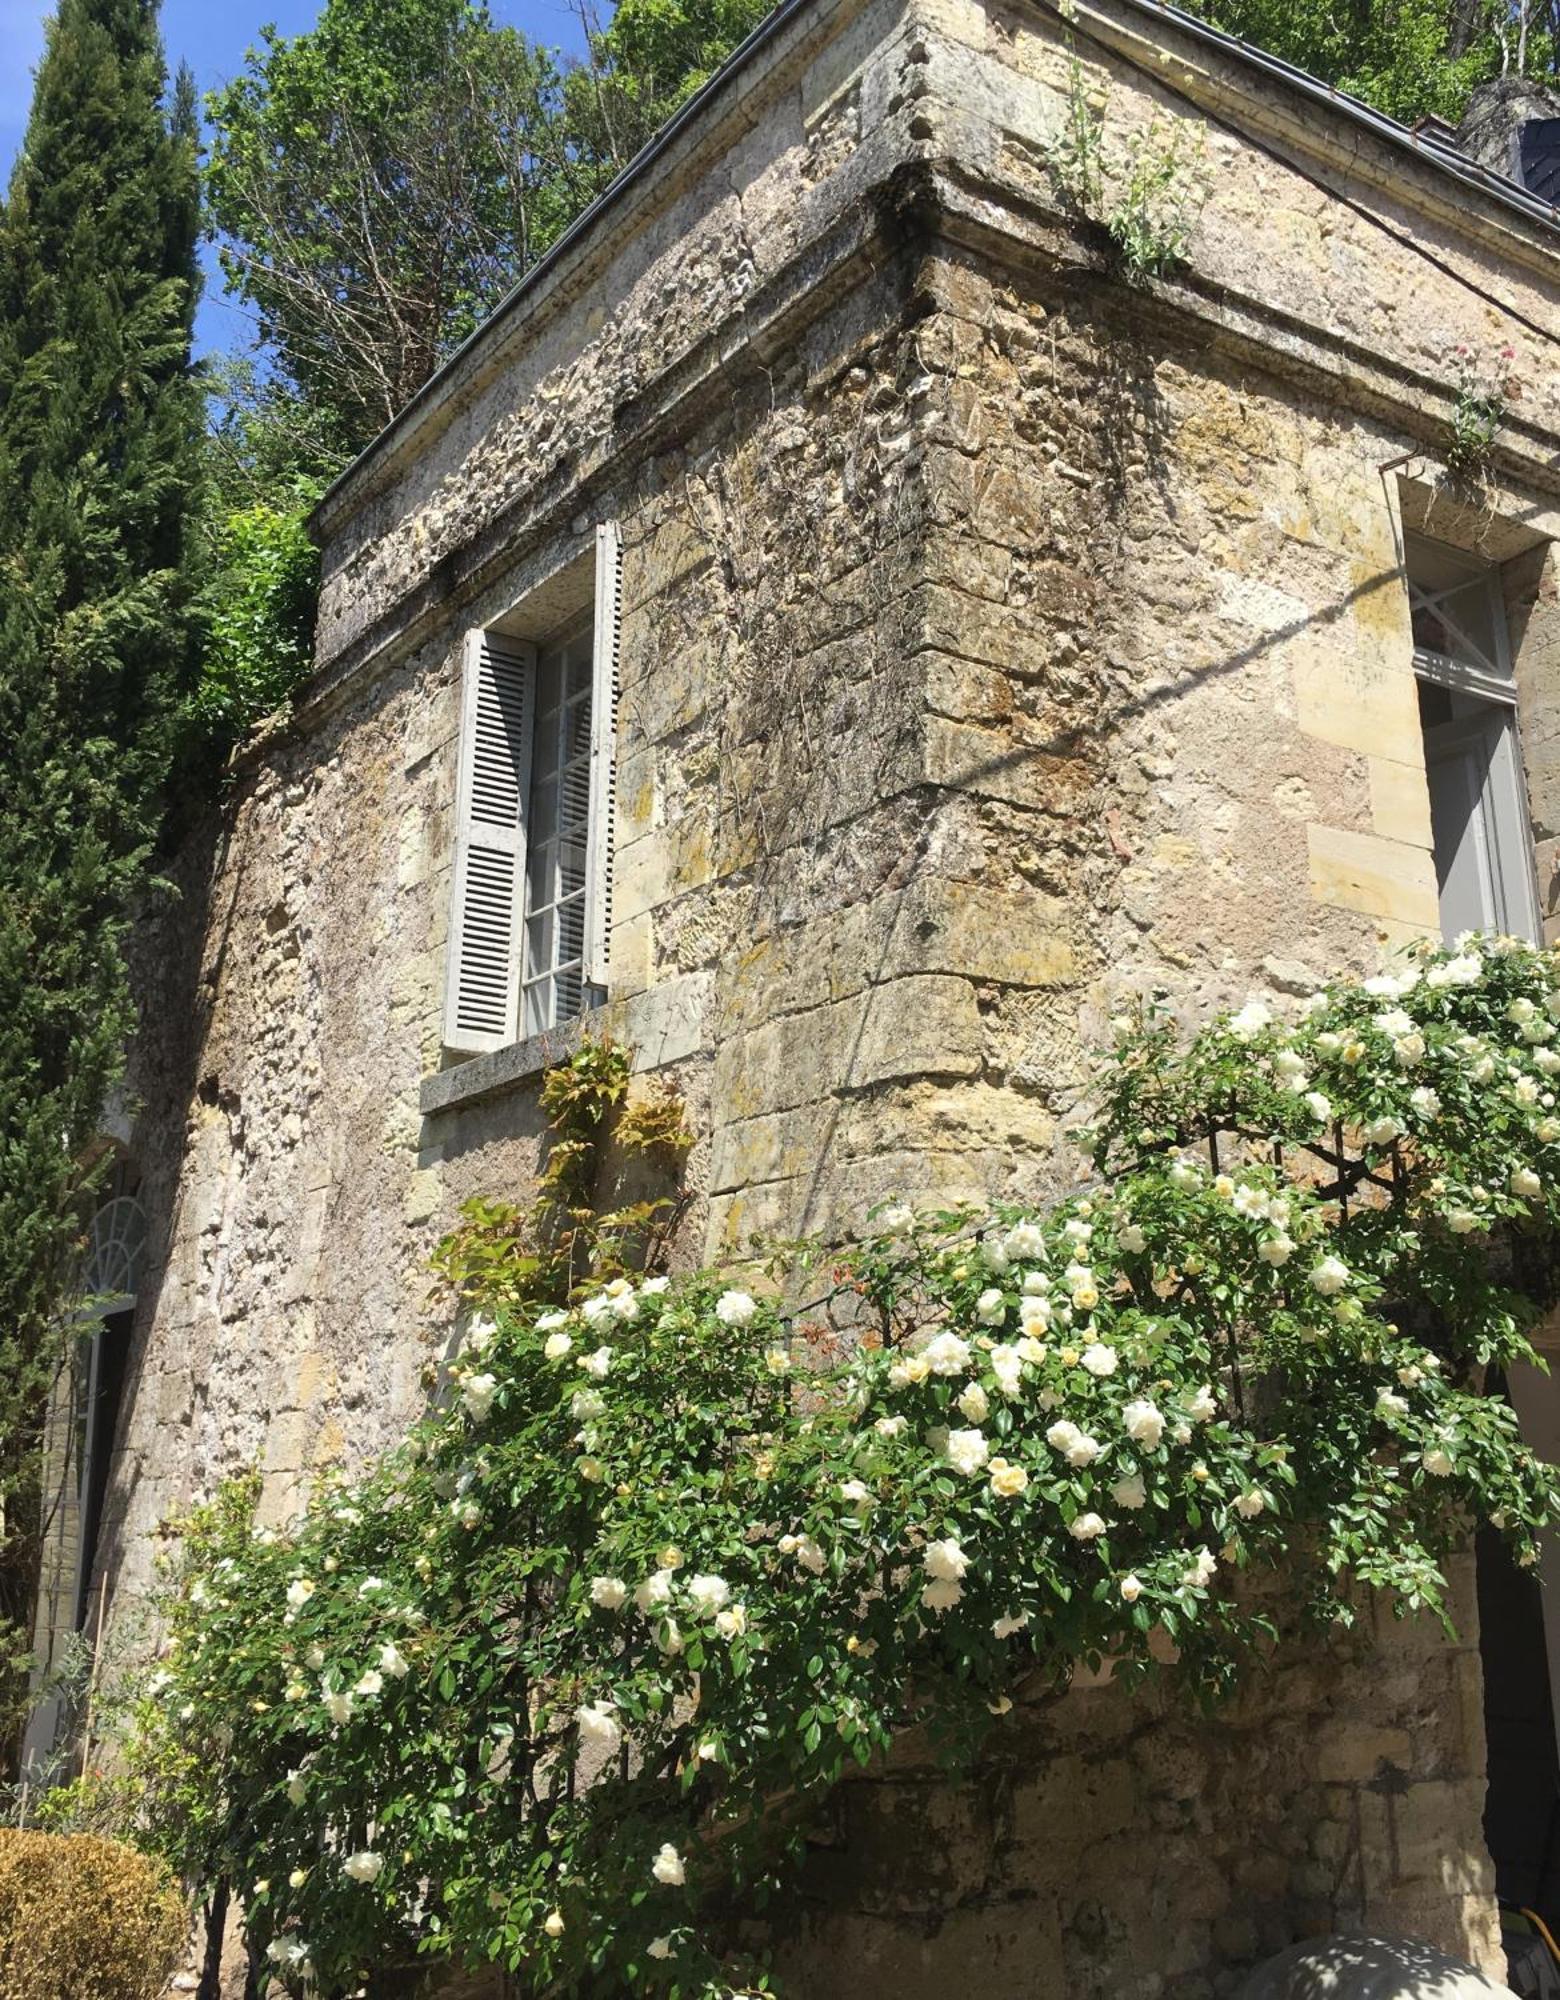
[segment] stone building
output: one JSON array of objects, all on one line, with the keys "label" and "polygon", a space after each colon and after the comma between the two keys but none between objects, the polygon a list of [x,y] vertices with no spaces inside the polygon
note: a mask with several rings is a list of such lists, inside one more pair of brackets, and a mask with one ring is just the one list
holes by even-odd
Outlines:
[{"label": "stone building", "polygon": [[[1445,924],[1536,932],[1560,918],[1560,611],[1550,542],[1560,531],[1557,211],[1433,131],[1418,136],[1151,0],[789,0],[324,498],[317,670],[290,720],[245,754],[230,810],[181,856],[182,902],[143,950],[145,1018],[120,1190],[145,1221],[145,1246],[94,1344],[108,1392],[95,1405],[67,1625],[103,1597],[111,1630],[133,1631],[158,1521],[226,1470],[262,1465],[267,1516],[283,1518],[318,1465],[372,1453],[418,1409],[422,1366],[448,1334],[426,1311],[428,1250],[470,1194],[524,1192],[537,1158],[539,1071],[586,1026],[608,1027],[683,1091],[698,1138],[683,1258],[723,1257],[761,1231],[842,1233],[887,1190],[1041,1196],[1072,1172],[1065,1131],[1106,1021],[1126,993],[1164,987],[1192,1020],[1256,992],[1292,996]],[[782,1932],[799,1994],[931,1993],[974,1968],[1024,1995],[1203,1996],[1296,1936],[1371,1923],[1500,1964],[1495,1896],[1542,1896],[1557,1770],[1541,1610],[1493,1561],[1483,1565],[1485,1685],[1470,1563],[1460,1638],[1398,1625],[1373,1650],[1301,1653],[1213,1725],[1100,1684],[1023,1714],[974,1782],[949,1788],[907,1755],[883,1779],[849,1785]],[[1477,487],[1447,477],[1449,444],[1483,382],[1517,379]],[[1560,1438],[1560,1400],[1517,1384],[1536,1434]]]}]

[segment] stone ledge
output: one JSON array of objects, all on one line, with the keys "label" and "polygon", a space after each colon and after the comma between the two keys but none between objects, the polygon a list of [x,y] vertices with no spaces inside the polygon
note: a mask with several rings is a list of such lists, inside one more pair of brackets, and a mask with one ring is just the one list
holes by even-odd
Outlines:
[{"label": "stone ledge", "polygon": [[574,1054],[588,1036],[605,1036],[627,1043],[633,1050],[635,1071],[653,1070],[688,1058],[703,1048],[705,1015],[713,987],[713,972],[694,972],[664,981],[638,994],[593,1008],[547,1031],[424,1077],[419,1089],[419,1109],[424,1118],[455,1111],[521,1086]]}]

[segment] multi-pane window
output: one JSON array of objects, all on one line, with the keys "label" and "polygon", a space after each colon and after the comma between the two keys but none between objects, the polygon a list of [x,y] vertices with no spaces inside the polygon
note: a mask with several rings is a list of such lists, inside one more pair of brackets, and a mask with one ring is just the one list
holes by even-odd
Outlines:
[{"label": "multi-pane window", "polygon": [[450,1049],[473,1054],[549,1029],[605,999],[611,875],[611,814],[617,670],[617,537],[613,527],[597,532],[593,610],[534,641],[512,631],[526,607],[499,626],[468,634],[464,670],[457,796],[458,835],[455,860],[444,1039]]},{"label": "multi-pane window", "polygon": [[521,1034],[535,1034],[605,998],[598,988],[587,989],[584,973],[588,844],[592,781],[592,624],[588,622],[558,642],[540,649],[536,661],[536,706],[527,815],[526,908],[521,1017]]},{"label": "multi-pane window", "polygon": [[1537,937],[1532,841],[1516,729],[1516,693],[1497,572],[1490,565],[1423,537],[1409,535],[1406,542],[1407,574],[1442,929],[1447,940],[1472,930]]}]

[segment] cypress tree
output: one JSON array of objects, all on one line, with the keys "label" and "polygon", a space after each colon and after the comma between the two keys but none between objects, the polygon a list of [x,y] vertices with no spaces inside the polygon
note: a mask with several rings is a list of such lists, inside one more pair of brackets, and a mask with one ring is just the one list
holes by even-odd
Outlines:
[{"label": "cypress tree", "polygon": [[190,362],[198,222],[193,89],[183,76],[170,102],[154,0],[60,0],[38,73],[29,125],[0,217],[0,1507],[0,1636],[11,1651],[0,1663],[0,1745],[15,1727],[38,1563],[40,1430],[62,1343],[61,1310],[88,1205],[93,1144],[105,1099],[119,1076],[134,1013],[121,949],[159,827],[176,717],[192,659],[187,550],[197,479],[201,408]]}]

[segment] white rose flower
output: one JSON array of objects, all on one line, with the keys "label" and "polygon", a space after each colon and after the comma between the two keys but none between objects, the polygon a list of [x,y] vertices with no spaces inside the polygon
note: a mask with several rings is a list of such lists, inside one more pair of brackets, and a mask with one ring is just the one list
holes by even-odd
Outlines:
[{"label": "white rose flower", "polygon": [[545,1919],[542,1927],[545,1933],[549,1938],[556,1939],[563,1935],[566,1927],[561,1911],[553,1909]]},{"label": "white rose flower", "polygon": [[1406,1399],[1388,1388],[1383,1388],[1378,1391],[1375,1404],[1375,1412],[1379,1417],[1396,1419],[1408,1415],[1410,1406]]},{"label": "white rose flower", "polygon": [[1335,1255],[1323,1256],[1310,1272],[1310,1284],[1321,1296],[1330,1297],[1341,1291],[1348,1282],[1350,1274],[1347,1265]]},{"label": "white rose flower", "polygon": [[816,1575],[822,1574],[827,1562],[823,1547],[809,1534],[802,1534],[795,1539],[794,1557],[799,1566]]},{"label": "white rose flower", "polygon": [[604,1415],[607,1406],[599,1391],[592,1389],[581,1389],[572,1396],[570,1407],[572,1418],[577,1422],[587,1423],[592,1422]]},{"label": "white rose flower", "polygon": [[1330,1122],[1333,1116],[1333,1107],[1330,1099],[1321,1091],[1311,1091],[1304,1094],[1303,1102],[1315,1120],[1324,1124]]},{"label": "white rose flower", "polygon": [[1139,1472],[1116,1481],[1110,1489],[1112,1499],[1116,1505],[1128,1511],[1137,1511],[1146,1504],[1147,1493],[1145,1481]]},{"label": "white rose flower", "polygon": [[658,1961],[670,1958],[674,1950],[673,1941],[669,1935],[663,1935],[651,1941],[646,1947],[647,1955]]},{"label": "white rose flower", "polygon": [[[1007,1397],[1017,1396],[1021,1391],[1022,1358],[1015,1347],[1000,1343],[993,1346],[988,1357],[1000,1393]],[[981,1421],[984,1417],[973,1420]]]},{"label": "white rose flower", "polygon": [[963,1415],[973,1424],[982,1424],[989,1416],[989,1400],[983,1387],[977,1382],[970,1382],[957,1399],[957,1406]]},{"label": "white rose flower", "polygon": [[1258,1187],[1242,1184],[1236,1188],[1233,1200],[1235,1211],[1246,1219],[1260,1219],[1266,1216],[1269,1210],[1269,1197],[1265,1191]]},{"label": "white rose flower", "polygon": [[1398,1368],[1396,1372],[1398,1382],[1402,1387],[1411,1389],[1420,1385],[1425,1379],[1425,1370],[1418,1363],[1408,1363]]},{"label": "white rose flower", "polygon": [[302,1608],[315,1592],[316,1586],[311,1580],[304,1578],[295,1578],[288,1586],[286,1593],[286,1601],[289,1607],[295,1611]]},{"label": "white rose flower", "polygon": [[1429,1119],[1437,1117],[1441,1110],[1441,1102],[1437,1092],[1428,1086],[1420,1085],[1410,1093],[1410,1106],[1420,1118]]},{"label": "white rose flower", "polygon": [[729,1288],[721,1294],[714,1307],[715,1316],[722,1324],[737,1328],[745,1327],[751,1323],[758,1311],[757,1303],[748,1292]]},{"label": "white rose flower", "polygon": [[943,1376],[950,1376],[966,1372],[970,1363],[971,1351],[967,1343],[955,1334],[946,1331],[933,1338],[920,1353],[931,1373]]},{"label": "white rose flower", "polygon": [[297,1768],[289,1770],[285,1788],[285,1793],[289,1803],[295,1807],[303,1805],[307,1791],[307,1785],[303,1771]]},{"label": "white rose flower", "polygon": [[1021,1221],[1010,1229],[1004,1241],[1004,1248],[1010,1259],[1021,1261],[1032,1261],[1043,1257],[1045,1248],[1044,1237],[1039,1226],[1032,1221]]},{"label": "white rose flower", "polygon": [[717,1614],[714,1622],[717,1633],[722,1637],[729,1640],[746,1632],[747,1626],[747,1614],[744,1606],[736,1605],[722,1610]]},{"label": "white rose flower", "polygon": [[1131,1440],[1149,1450],[1156,1449],[1162,1439],[1165,1427],[1165,1417],[1151,1400],[1137,1399],[1127,1403],[1122,1412],[1124,1426]]},{"label": "white rose flower", "polygon": [[920,1600],[923,1608],[940,1614],[950,1609],[959,1602],[963,1594],[963,1586],[960,1582],[948,1580],[934,1580],[926,1585],[922,1591]]},{"label": "white rose flower", "polygon": [[634,1598],[636,1607],[642,1615],[649,1616],[663,1608],[670,1600],[675,1573],[669,1568],[658,1568],[635,1589]]},{"label": "white rose flower", "polygon": [[1011,1260],[1001,1240],[989,1234],[981,1239],[980,1253],[987,1269],[996,1275],[1005,1275],[1011,1269]]},{"label": "white rose flower", "polygon": [[622,1609],[628,1597],[627,1585],[623,1580],[612,1576],[597,1576],[592,1579],[588,1590],[593,1606],[612,1612]]},{"label": "white rose flower", "polygon": [[1076,1516],[1069,1525],[1069,1532],[1072,1537],[1081,1541],[1088,1541],[1099,1538],[1107,1532],[1107,1526],[1102,1517],[1093,1512],[1086,1512]]},{"label": "white rose flower", "polygon": [[993,1635],[999,1640],[1005,1639],[1027,1628],[1029,1621],[1029,1615],[1025,1613],[1016,1615],[1005,1615],[993,1621],[992,1627]]},{"label": "white rose flower", "polygon": [[1424,1036],[1416,1031],[1402,1036],[1393,1043],[1393,1051],[1395,1059],[1402,1067],[1412,1067],[1424,1058],[1427,1047]]},{"label": "white rose flower", "polygon": [[377,1669],[368,1669],[359,1679],[352,1690],[355,1694],[370,1698],[378,1695],[383,1689],[383,1676]]},{"label": "white rose flower", "polygon": [[1186,1415],[1193,1422],[1209,1422],[1218,1415],[1218,1405],[1211,1386],[1206,1384],[1199,1387],[1185,1404]]},{"label": "white rose flower", "polygon": [[678,1623],[674,1618],[666,1617],[658,1622],[654,1629],[654,1636],[659,1647],[666,1655],[674,1657],[682,1653],[684,1644]]},{"label": "white rose flower", "polygon": [[1287,1082],[1304,1077],[1306,1070],[1306,1060],[1293,1048],[1284,1048],[1275,1052],[1271,1063],[1276,1074]]},{"label": "white rose flower", "polygon": [[549,1332],[566,1325],[569,1316],[566,1311],[551,1310],[538,1316],[535,1322],[536,1331]]},{"label": "white rose flower", "polygon": [[464,1352],[479,1356],[485,1352],[497,1335],[497,1324],[492,1318],[476,1314],[468,1324],[462,1345]]},{"label": "white rose flower", "polygon": [[1363,1128],[1363,1135],[1367,1143],[1376,1146],[1385,1146],[1401,1135],[1401,1129],[1396,1119],[1388,1115],[1384,1115],[1367,1122]]},{"label": "white rose flower", "polygon": [[582,1316],[589,1325],[594,1326],[611,1314],[613,1309],[613,1300],[605,1291],[582,1302],[580,1309]]},{"label": "white rose flower", "polygon": [[557,1361],[566,1357],[573,1348],[573,1340],[567,1333],[555,1332],[548,1337],[544,1344],[544,1357],[550,1361]]},{"label": "white rose flower", "polygon": [[1530,1199],[1537,1198],[1541,1191],[1542,1184],[1539,1176],[1528,1167],[1520,1166],[1511,1173],[1509,1185],[1511,1193],[1521,1198]]},{"label": "white rose flower", "polygon": [[914,1228],[915,1214],[912,1208],[904,1204],[895,1204],[885,1209],[878,1219],[878,1227],[882,1233],[892,1236],[902,1236]]},{"label": "white rose flower", "polygon": [[983,1432],[977,1428],[952,1430],[947,1438],[946,1455],[949,1463],[957,1471],[967,1476],[973,1476],[982,1470],[989,1455],[989,1447]]},{"label": "white rose flower", "polygon": [[1006,1316],[1006,1301],[1004,1293],[999,1288],[989,1288],[980,1294],[975,1307],[975,1317],[981,1323],[987,1325],[1000,1325]]},{"label": "white rose flower", "polygon": [[1204,1545],[1196,1551],[1192,1561],[1181,1577],[1183,1587],[1198,1588],[1206,1587],[1212,1580],[1217,1568],[1217,1559]]},{"label": "white rose flower", "polygon": [[339,1726],[350,1720],[354,1707],[353,1695],[349,1692],[337,1690],[327,1685],[322,1688],[322,1699],[333,1723]]},{"label": "white rose flower", "polygon": [[612,1352],[610,1348],[602,1346],[580,1359],[578,1366],[594,1380],[599,1381],[606,1379],[610,1369],[612,1360]]},{"label": "white rose flower", "polygon": [[1134,1223],[1127,1222],[1121,1225],[1117,1232],[1117,1241],[1120,1248],[1130,1254],[1139,1254],[1146,1249],[1146,1238],[1142,1229]]},{"label": "white rose flower", "polygon": [[1069,1420],[1064,1419],[1051,1426],[1047,1432],[1047,1442],[1062,1452],[1070,1466],[1082,1469],[1098,1457],[1103,1447],[1091,1436],[1083,1432]]},{"label": "white rose flower", "polygon": [[1120,1581],[1119,1590],[1122,1599],[1129,1604],[1135,1603],[1142,1594],[1143,1586],[1139,1578],[1134,1574],[1129,1574]]},{"label": "white rose flower", "polygon": [[969,1568],[969,1560],[956,1538],[950,1537],[929,1543],[923,1553],[923,1566],[931,1579],[940,1582],[957,1582],[962,1580]]},{"label": "white rose flower", "polygon": [[681,1886],[686,1881],[683,1859],[677,1850],[669,1841],[660,1847],[652,1863],[651,1871],[656,1881],[669,1886]]},{"label": "white rose flower", "polygon": [[1167,1177],[1176,1188],[1184,1190],[1196,1186],[1202,1178],[1197,1164],[1184,1159],[1177,1159],[1171,1166]]},{"label": "white rose flower", "polygon": [[671,1278],[667,1275],[663,1274],[643,1280],[639,1287],[639,1296],[642,1298],[659,1296],[667,1291],[671,1283]]},{"label": "white rose flower", "polygon": [[1025,1333],[1030,1334],[1037,1328],[1043,1332],[1049,1328],[1054,1310],[1051,1302],[1047,1297],[1027,1295],[1020,1300],[1019,1313],[1021,1327]]},{"label": "white rose flower", "polygon": [[606,1758],[616,1753],[622,1743],[622,1730],[615,1717],[615,1704],[603,1698],[575,1709],[574,1717],[582,1743]]},{"label": "white rose flower", "polygon": [[[1021,1288],[1025,1298],[1042,1298],[1052,1290],[1052,1280],[1048,1273],[1040,1270],[1031,1270],[1024,1275]],[[1024,1309],[1021,1302],[1020,1310],[1022,1315]]]},{"label": "white rose flower", "polygon": [[1451,1476],[1455,1470],[1455,1463],[1450,1453],[1444,1447],[1436,1446],[1423,1453],[1422,1462],[1425,1470],[1433,1476],[1442,1477]]},{"label": "white rose flower", "polygon": [[729,1585],[722,1577],[712,1574],[695,1574],[688,1580],[687,1591],[692,1607],[698,1615],[711,1617],[726,1605],[730,1597]]},{"label": "white rose flower", "polygon": [[870,1490],[864,1482],[857,1477],[841,1482],[839,1490],[841,1500],[849,1506],[863,1512],[870,1508],[873,1503],[873,1497]]},{"label": "white rose flower", "polygon": [[889,1439],[897,1438],[906,1429],[906,1419],[901,1415],[883,1417],[875,1421],[874,1428],[879,1435]]},{"label": "white rose flower", "polygon": [[397,1679],[405,1679],[410,1672],[410,1664],[392,1642],[386,1642],[381,1648],[379,1656],[379,1667],[381,1672]]},{"label": "white rose flower", "polygon": [[1081,1366],[1095,1378],[1105,1378],[1116,1372],[1118,1361],[1116,1350],[1094,1339],[1084,1346],[1081,1356]]},{"label": "white rose flower", "polygon": [[474,1421],[481,1423],[489,1415],[497,1386],[497,1378],[489,1372],[467,1377],[461,1387],[461,1395],[467,1411]]},{"label": "white rose flower", "polygon": [[342,1873],[358,1883],[373,1884],[378,1878],[384,1865],[382,1856],[370,1850],[363,1850],[350,1855],[342,1861]]},{"label": "white rose flower", "polygon": [[312,1670],[317,1671],[323,1668],[325,1664],[325,1655],[322,1648],[317,1644],[310,1646],[305,1655],[305,1663]]},{"label": "white rose flower", "polygon": [[1274,1268],[1279,1268],[1287,1264],[1294,1252],[1295,1244],[1289,1236],[1282,1232],[1265,1238],[1257,1245],[1257,1253],[1260,1259]]},{"label": "white rose flower", "polygon": [[1259,1488],[1250,1488],[1238,1495],[1233,1503],[1237,1512],[1244,1519],[1254,1519],[1263,1512],[1267,1504],[1267,1495]]},{"label": "white rose flower", "polygon": [[1269,1008],[1257,1000],[1251,1000],[1237,1013],[1231,1016],[1227,1023],[1228,1032],[1242,1040],[1251,1040],[1271,1024],[1272,1017]]}]

